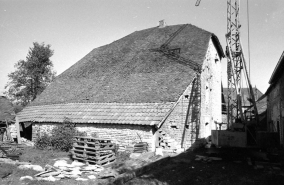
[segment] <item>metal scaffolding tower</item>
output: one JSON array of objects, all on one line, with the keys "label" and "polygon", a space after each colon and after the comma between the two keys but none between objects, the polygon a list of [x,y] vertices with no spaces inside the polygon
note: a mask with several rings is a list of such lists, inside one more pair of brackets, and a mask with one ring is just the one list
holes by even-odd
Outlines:
[{"label": "metal scaffolding tower", "polygon": [[227,69],[228,91],[228,96],[227,103],[228,107],[227,111],[227,120],[229,129],[235,123],[241,123],[246,124],[253,119],[251,118],[245,118],[243,113],[241,89],[242,71],[244,70],[244,76],[249,88],[250,97],[255,114],[254,117],[257,124],[258,122],[258,116],[256,104],[253,90],[251,84],[247,69],[240,38],[240,27],[241,27],[239,19],[239,0],[227,0],[227,30],[226,39],[227,45],[226,49],[227,61]]},{"label": "metal scaffolding tower", "polygon": [[240,85],[241,87],[241,71],[243,67],[242,64],[241,57],[240,36],[240,32],[239,27],[240,29],[239,16],[239,4],[238,0],[227,0],[227,30],[226,39],[227,45],[226,49],[227,61],[227,69],[228,91],[228,95],[227,104],[228,108],[227,117],[228,126],[230,129],[231,125],[241,118],[240,122],[243,121],[243,117],[241,109],[242,105],[241,104]]}]

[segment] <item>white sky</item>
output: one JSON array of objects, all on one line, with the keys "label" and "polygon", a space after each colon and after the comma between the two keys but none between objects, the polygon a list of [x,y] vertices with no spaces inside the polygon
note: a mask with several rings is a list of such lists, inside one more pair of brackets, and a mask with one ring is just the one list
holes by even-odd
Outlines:
[{"label": "white sky", "polygon": [[[50,59],[53,61],[55,70],[60,74],[83,57],[93,49],[102,45],[108,44],[118,39],[135,31],[157,26],[159,20],[165,19],[168,25],[182,24],[189,23],[216,34],[221,42],[223,49],[225,48],[226,18],[226,0],[202,0],[199,7],[195,7],[196,0],[39,0],[0,0],[0,94],[4,91],[4,87],[8,80],[7,75],[14,70],[14,64],[21,59],[25,59],[29,49],[35,41],[41,43],[50,44],[54,52],[54,56]],[[284,1],[278,0],[249,0],[250,20],[251,74],[252,85],[257,87],[264,93],[268,87],[268,81],[284,49],[283,45],[284,41]],[[247,12],[246,8],[247,0],[241,0],[241,36],[247,58]],[[226,59],[223,59],[223,79],[226,79]],[[222,83],[226,86],[226,82]]]}]

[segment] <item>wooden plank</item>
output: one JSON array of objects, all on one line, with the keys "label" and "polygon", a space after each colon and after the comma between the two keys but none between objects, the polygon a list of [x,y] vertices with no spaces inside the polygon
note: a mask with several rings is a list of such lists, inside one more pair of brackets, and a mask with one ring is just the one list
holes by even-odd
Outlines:
[{"label": "wooden plank", "polygon": [[7,119],[6,121],[5,119],[7,129],[6,127],[6,134],[9,141],[13,141],[10,131],[8,123]]},{"label": "wooden plank", "polygon": [[76,143],[75,144],[74,142],[73,147],[77,148],[81,148],[93,150],[113,150],[115,149],[115,145],[113,144],[100,144],[93,147],[91,145],[87,146],[89,145],[85,146],[79,145]]}]

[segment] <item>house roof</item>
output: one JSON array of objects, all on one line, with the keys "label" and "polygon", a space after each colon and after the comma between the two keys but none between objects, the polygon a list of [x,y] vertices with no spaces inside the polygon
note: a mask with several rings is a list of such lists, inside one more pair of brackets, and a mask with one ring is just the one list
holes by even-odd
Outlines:
[{"label": "house roof", "polygon": [[[189,84],[193,78],[195,73],[189,66],[150,50],[159,47],[169,39],[173,33],[177,31],[182,25],[175,25],[162,28],[155,27],[134,32],[110,44],[94,49],[79,61],[61,74],[31,103],[32,106],[65,103],[83,103],[87,102],[110,103],[152,103],[175,102]],[[180,48],[182,57],[200,64],[202,64],[206,56],[206,52],[211,38],[221,58],[224,54],[217,37],[213,34],[197,27],[189,24],[170,42],[169,48]]]},{"label": "house roof", "polygon": [[[258,114],[261,114],[266,111],[267,105],[267,99],[261,91],[255,87],[256,88],[253,88],[254,93],[256,101],[256,105],[258,112]],[[242,99],[242,106],[249,108],[250,109],[248,110],[253,109],[252,105],[248,99],[250,97],[249,92],[249,88],[241,88],[241,93],[243,98]],[[228,88],[223,88],[223,94],[224,92],[225,101],[227,102],[228,96]],[[226,104],[224,105],[228,106],[226,102]]]},{"label": "house roof", "polygon": [[121,124],[144,125],[156,125],[162,120],[173,105],[173,103],[140,103],[136,104],[132,103],[69,103],[67,104],[60,104],[37,106],[33,106],[27,107],[21,112],[17,116],[20,122],[32,121],[33,122],[62,122],[66,117],[70,119],[73,123],[93,123],[116,124]]},{"label": "house roof", "polygon": [[[249,100],[247,99],[250,98],[249,92],[249,88],[241,88],[242,100],[242,106],[250,106],[251,104]],[[263,94],[260,90],[256,88],[252,88],[254,92],[255,98],[256,101],[263,96]],[[228,88],[223,88],[223,94],[226,102],[227,102],[228,96]],[[266,102],[266,98],[265,100],[261,100]],[[235,93],[234,97],[236,95]],[[226,105],[227,107],[227,104]]]},{"label": "house roof", "polygon": [[283,76],[284,66],[284,51],[283,51],[281,56],[280,57],[280,58],[273,72],[271,77],[270,78],[269,83],[270,85],[265,93],[267,96],[271,90],[275,87],[275,85],[280,77],[281,77],[282,74]]},{"label": "house roof", "polygon": [[275,68],[269,81],[269,84],[273,84],[274,83],[278,80],[281,75],[283,75],[284,65],[284,50]]},{"label": "house roof", "polygon": [[4,96],[0,96],[0,122],[3,121],[10,121],[14,120],[15,117],[14,108],[11,102]]}]

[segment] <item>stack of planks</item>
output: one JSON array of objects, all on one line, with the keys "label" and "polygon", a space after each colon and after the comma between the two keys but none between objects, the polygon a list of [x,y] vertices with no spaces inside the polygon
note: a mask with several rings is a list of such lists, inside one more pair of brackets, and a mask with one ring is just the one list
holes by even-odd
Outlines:
[{"label": "stack of planks", "polygon": [[75,136],[74,139],[73,148],[71,149],[72,157],[75,160],[82,161],[86,163],[87,164],[96,165],[94,164],[101,165],[106,165],[111,163],[115,161],[116,157],[115,156],[115,152],[114,152],[116,148],[114,143],[111,143],[111,140],[107,139],[101,139],[90,137],[85,137]]},{"label": "stack of planks", "polygon": [[0,142],[0,158],[8,158],[16,160],[18,160],[20,155],[21,155],[23,148],[24,150],[25,145],[21,145],[13,142],[7,141],[3,142]]},{"label": "stack of planks", "polygon": [[177,142],[169,136],[168,135],[167,133],[161,130],[159,130],[158,133],[158,146],[161,148],[168,150],[173,150],[177,149]]},{"label": "stack of planks", "polygon": [[137,142],[134,146],[134,148],[133,152],[136,153],[143,153],[148,151],[148,146],[147,142],[139,142],[138,144]]}]

